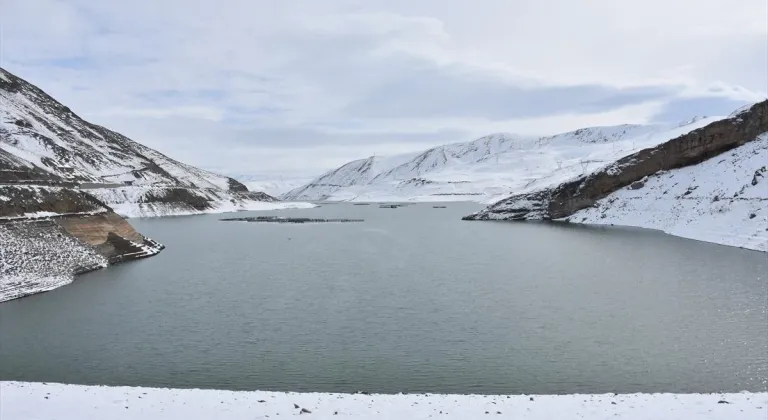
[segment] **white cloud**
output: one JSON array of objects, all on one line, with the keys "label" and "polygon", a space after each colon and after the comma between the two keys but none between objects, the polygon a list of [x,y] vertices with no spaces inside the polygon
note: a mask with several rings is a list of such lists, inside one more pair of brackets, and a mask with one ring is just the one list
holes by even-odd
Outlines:
[{"label": "white cloud", "polygon": [[198,165],[225,168],[238,166],[237,172],[319,172],[331,165],[372,153],[399,152],[499,131],[525,133],[563,131],[584,126],[642,122],[702,113],[718,113],[727,107],[767,97],[768,2],[764,0],[649,0],[642,2],[547,0],[481,0],[474,2],[455,0],[334,0],[302,1],[232,0],[222,3],[199,0],[138,0],[129,3],[112,0],[2,0],[2,65],[43,88],[81,114],[143,142]]}]

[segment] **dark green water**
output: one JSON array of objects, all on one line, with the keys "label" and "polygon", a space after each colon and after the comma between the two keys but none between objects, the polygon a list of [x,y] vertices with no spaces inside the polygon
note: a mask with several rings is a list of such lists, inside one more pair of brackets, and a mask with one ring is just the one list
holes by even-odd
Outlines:
[{"label": "dark green water", "polygon": [[51,292],[0,304],[0,379],[96,384],[339,392],[564,393],[765,391],[768,372],[768,262],[765,254],[681,239],[651,231],[527,223],[464,222],[459,219],[478,205],[449,203],[446,209],[433,209],[431,203],[395,209],[339,204],[308,210],[251,213],[257,215],[364,218],[364,223],[295,225],[219,222],[220,215],[132,220],[139,231],[168,245],[159,256],[83,275],[73,284]]}]

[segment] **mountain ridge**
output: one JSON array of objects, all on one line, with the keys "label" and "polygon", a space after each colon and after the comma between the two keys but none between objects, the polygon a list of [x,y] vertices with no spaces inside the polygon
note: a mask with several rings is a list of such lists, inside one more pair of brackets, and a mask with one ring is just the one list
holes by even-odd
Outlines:
[{"label": "mountain ridge", "polygon": [[458,142],[438,146],[419,152],[390,156],[374,156],[349,162],[323,174],[306,184],[283,194],[281,198],[292,200],[367,201],[427,201],[460,200],[484,201],[543,183],[554,183],[566,177],[573,177],[589,168],[615,160],[643,147],[653,146],[676,136],[693,130],[725,117],[703,117],[680,124],[624,124],[613,126],[594,126],[548,136],[527,136],[508,133],[493,133],[468,142]]},{"label": "mountain ridge", "polygon": [[[105,127],[86,121],[38,87],[0,67],[0,178],[0,184],[20,184],[65,185],[88,190],[89,194],[108,203],[122,215],[127,217],[201,213],[208,212],[262,209],[265,203],[275,203],[277,199],[262,193],[250,192],[244,184],[231,177],[221,175],[183,163]],[[177,193],[182,188],[186,193]]]},{"label": "mountain ridge", "polygon": [[600,225],[611,224],[656,229],[683,237],[768,252],[768,189],[765,184],[768,164],[768,100],[737,109],[727,117],[654,146],[642,149],[595,170],[550,186],[543,186],[496,201],[481,211],[465,216],[463,220],[553,220]]}]

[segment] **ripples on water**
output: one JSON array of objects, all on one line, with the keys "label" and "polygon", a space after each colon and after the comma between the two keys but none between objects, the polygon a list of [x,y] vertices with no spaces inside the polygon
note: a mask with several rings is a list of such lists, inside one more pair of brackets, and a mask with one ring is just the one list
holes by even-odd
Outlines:
[{"label": "ripples on water", "polygon": [[432,203],[385,210],[376,206],[328,205],[317,209],[254,213],[258,215],[365,218],[358,224],[278,225],[218,221],[219,215],[132,220],[139,231],[168,245],[159,256],[84,275],[72,285],[49,293],[0,304],[0,379],[102,384],[303,391],[329,391],[499,393],[710,392],[766,389],[768,354],[766,254],[681,239],[650,231],[537,223],[464,222],[459,217],[477,209],[478,205],[449,203],[446,209],[432,209]]}]

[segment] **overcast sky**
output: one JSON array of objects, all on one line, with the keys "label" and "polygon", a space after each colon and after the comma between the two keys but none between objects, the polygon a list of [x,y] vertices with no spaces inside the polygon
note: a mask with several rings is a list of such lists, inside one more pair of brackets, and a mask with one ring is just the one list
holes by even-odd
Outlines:
[{"label": "overcast sky", "polygon": [[696,115],[723,115],[745,103],[763,100],[768,94],[768,0],[279,0],[0,0],[1,66],[44,89],[86,119],[108,127],[181,160],[219,172],[262,174],[268,177],[311,176],[355,158],[417,150],[433,145],[468,140],[497,131],[527,134],[549,134],[587,126],[684,120]]}]

